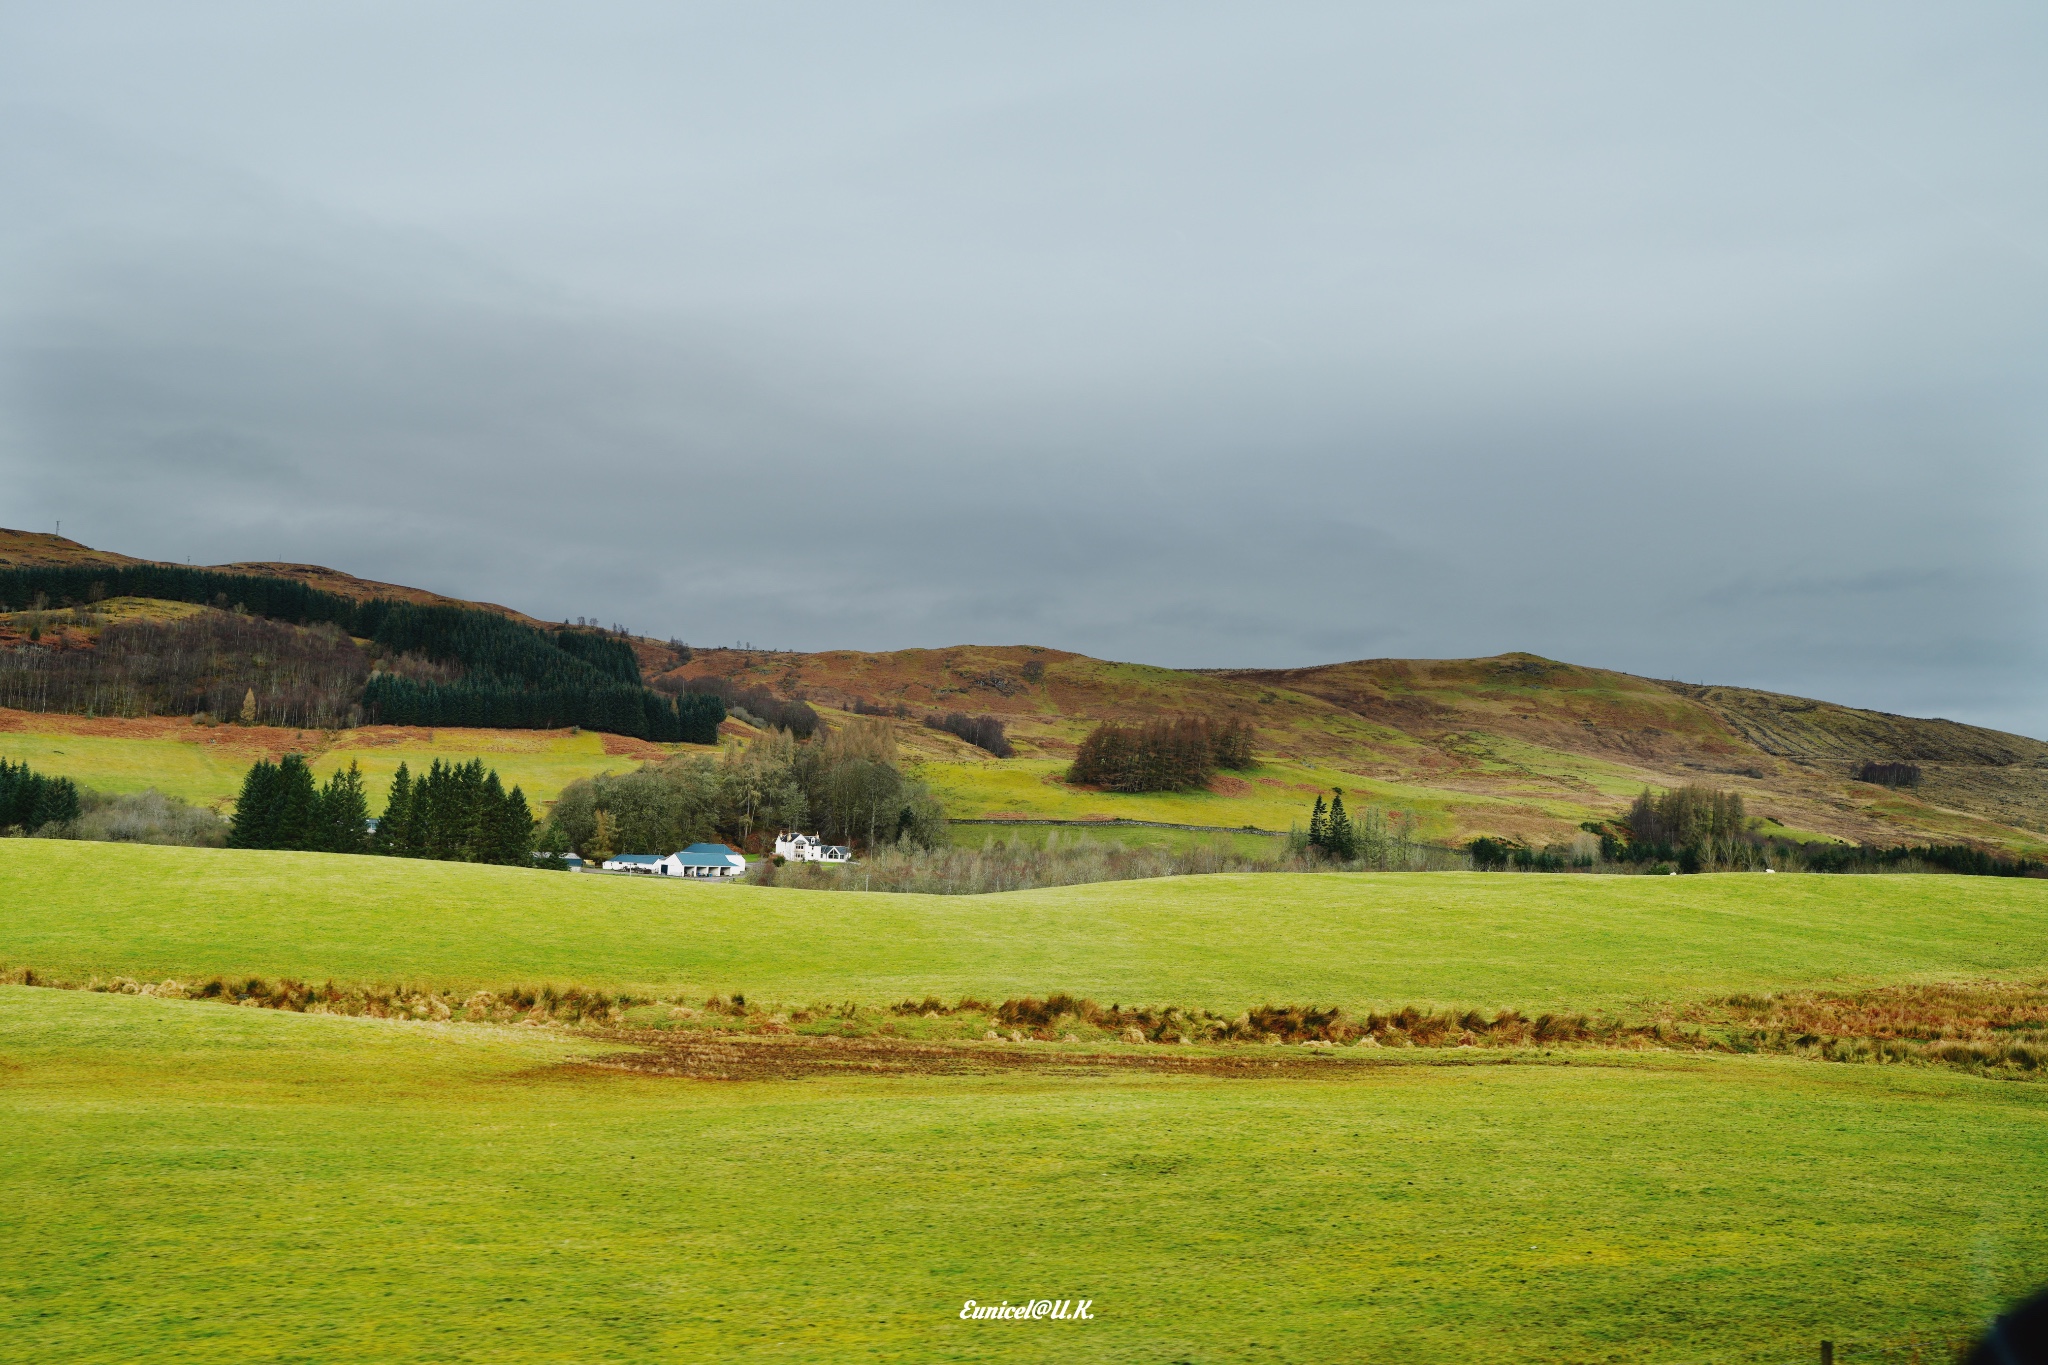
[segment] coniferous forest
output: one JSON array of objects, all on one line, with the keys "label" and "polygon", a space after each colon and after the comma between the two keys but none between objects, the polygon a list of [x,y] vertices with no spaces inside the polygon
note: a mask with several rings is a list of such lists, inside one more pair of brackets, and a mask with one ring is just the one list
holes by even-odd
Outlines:
[{"label": "coniferous forest", "polygon": [[0,610],[60,604],[84,610],[112,595],[204,604],[219,610],[182,621],[108,624],[94,649],[62,648],[28,642],[0,652],[0,706],[113,715],[200,714],[322,728],[356,723],[504,728],[580,727],[665,742],[714,743],[726,708],[716,695],[663,696],[643,686],[631,644],[608,632],[574,629],[545,630],[478,608],[344,597],[294,580],[164,565],[0,568]]}]

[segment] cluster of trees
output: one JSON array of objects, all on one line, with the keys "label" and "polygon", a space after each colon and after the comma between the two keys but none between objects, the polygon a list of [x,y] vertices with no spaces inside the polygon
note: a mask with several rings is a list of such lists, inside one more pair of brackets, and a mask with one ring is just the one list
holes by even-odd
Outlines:
[{"label": "cluster of trees", "polygon": [[1645,788],[1633,802],[1625,821],[1628,836],[1625,842],[1610,834],[1603,837],[1601,855],[1606,860],[1636,863],[1674,863],[1681,872],[1761,866],[1760,843],[1750,830],[1741,793],[1688,784],[1657,795]]},{"label": "cluster of trees", "polygon": [[1387,871],[1430,870],[1465,866],[1462,851],[1417,841],[1413,815],[1367,807],[1354,815],[1345,806],[1342,789],[1333,789],[1328,802],[1319,794],[1313,806],[1306,830],[1296,824],[1290,832],[1289,848],[1311,868],[1335,865],[1346,868]]},{"label": "cluster of trees", "polygon": [[[93,602],[112,594],[207,604],[238,614],[305,627],[330,625],[336,651],[343,636],[370,640],[384,656],[418,658],[444,666],[438,675],[400,668],[371,673],[367,665],[343,707],[331,677],[321,691],[322,720],[367,719],[373,723],[538,728],[577,726],[663,741],[713,743],[725,709],[716,697],[670,700],[644,688],[630,642],[598,631],[565,628],[549,632],[493,612],[464,607],[345,597],[291,579],[163,565],[135,566],[55,566],[0,569],[0,609],[10,602]],[[144,706],[150,688],[129,686],[123,702],[113,699],[119,687],[102,664],[99,694],[88,680],[54,687],[40,682],[41,709],[74,709],[98,695],[116,714],[120,705]],[[42,673],[50,662],[41,658],[9,660],[23,677]],[[186,701],[192,709],[239,716],[241,696],[232,709]],[[12,654],[51,655],[37,646],[19,646]],[[242,695],[263,690],[248,680]]]},{"label": "cluster of trees", "polygon": [[1318,794],[1311,812],[1306,841],[1308,848],[1332,859],[1348,862],[1358,855],[1358,831],[1344,805],[1342,788],[1333,788],[1330,802],[1326,805],[1322,796]]},{"label": "cluster of trees", "polygon": [[31,835],[46,826],[73,821],[81,809],[79,791],[71,779],[37,774],[25,762],[11,763],[0,757],[0,831],[15,830]]},{"label": "cluster of trees", "polygon": [[558,798],[537,845],[547,851],[573,850],[588,858],[619,852],[669,852],[697,841],[722,840],[741,847],[758,847],[779,830],[816,830],[828,840],[870,849],[904,842],[929,848],[944,839],[944,812],[922,782],[905,774],[898,765],[893,728],[883,720],[857,720],[817,741],[800,743],[786,731],[775,731],[746,747],[719,756],[682,756],[623,775],[606,775],[574,782]]},{"label": "cluster of trees", "polygon": [[815,710],[802,700],[777,697],[766,685],[738,686],[729,679],[717,676],[703,676],[686,680],[682,685],[683,697],[693,699],[716,699],[724,709],[758,728],[784,730],[801,739],[810,739],[816,732],[821,721]]},{"label": "cluster of trees", "polygon": [[1202,788],[1219,768],[1242,769],[1252,767],[1252,728],[1248,721],[1185,717],[1135,726],[1106,721],[1084,738],[1067,778],[1070,782],[1094,785],[1110,791],[1127,792],[1189,790]]},{"label": "cluster of trees", "polygon": [[1916,763],[1867,761],[1859,766],[1855,774],[1856,780],[1896,788],[1916,788],[1921,784],[1922,772]]},{"label": "cluster of trees", "polygon": [[941,716],[935,714],[927,715],[923,722],[926,727],[947,732],[999,758],[1007,758],[1014,755],[1014,749],[1006,737],[1004,723],[995,716],[986,714],[972,717],[957,711]]},{"label": "cluster of trees", "polygon": [[304,728],[338,728],[361,722],[359,699],[371,665],[368,656],[339,628],[327,623],[307,629],[231,612],[203,612],[177,620],[117,622],[103,626],[93,649],[18,648],[0,651],[0,707],[118,717],[208,714],[256,723]]},{"label": "cluster of trees", "polygon": [[319,785],[303,756],[289,753],[277,762],[261,759],[246,773],[228,835],[229,847],[263,849],[290,849],[342,853],[368,852],[367,807],[362,775],[356,763],[333,774],[324,786]]},{"label": "cluster of trees", "polygon": [[495,769],[486,770],[481,760],[449,765],[435,759],[427,772],[415,782],[403,763],[396,772],[369,851],[393,856],[510,865],[530,865],[535,844],[535,822],[520,786],[506,792]]},{"label": "cluster of trees", "polygon": [[278,761],[259,760],[245,777],[226,842],[232,847],[351,853],[518,865],[531,862],[535,823],[519,786],[506,793],[495,770],[486,770],[480,760],[450,765],[435,759],[428,773],[415,782],[403,763],[394,776],[383,813],[371,834],[363,777],[355,762],[320,785],[302,755],[288,754]]}]

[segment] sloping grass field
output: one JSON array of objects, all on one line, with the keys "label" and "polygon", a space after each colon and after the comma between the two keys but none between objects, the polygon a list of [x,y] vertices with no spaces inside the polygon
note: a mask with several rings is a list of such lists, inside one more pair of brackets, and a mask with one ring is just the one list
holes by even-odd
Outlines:
[{"label": "sloping grass field", "polygon": [[1063,990],[1100,999],[1237,1010],[1266,1001],[1363,1007],[1431,1003],[1485,1008],[1580,1009],[1741,992],[2037,973],[2048,966],[2048,881],[1994,878],[1722,875],[1678,878],[1482,874],[1251,874],[1105,883],[983,896],[924,896],[788,890],[363,857],[0,839],[0,963],[60,979],[120,975],[151,979],[240,974],[476,988],[545,981],[643,993],[720,992],[800,1003],[972,994],[994,999]]},{"label": "sloping grass field", "polygon": [[[398,1022],[10,985],[0,988],[0,1361],[1345,1361],[1776,1362],[1814,1359],[1824,1337],[1843,1361],[1933,1361],[2039,1279],[2048,1260],[2048,1086],[1940,1069],[1660,1052],[1408,1050],[1375,1056],[1248,1048],[1305,1062],[1255,1079],[1105,1067],[711,1082],[593,1065],[635,1044],[596,1030]],[[2048,975],[2048,883],[1941,877],[1243,876],[1110,884],[984,897],[863,896],[329,856],[0,840],[0,962],[50,978],[234,974],[483,987],[535,982],[806,1001],[1052,992],[1232,1009],[1267,1001],[1610,1009],[1741,991]],[[1093,1300],[1089,1322],[966,1322],[963,1301]]]}]

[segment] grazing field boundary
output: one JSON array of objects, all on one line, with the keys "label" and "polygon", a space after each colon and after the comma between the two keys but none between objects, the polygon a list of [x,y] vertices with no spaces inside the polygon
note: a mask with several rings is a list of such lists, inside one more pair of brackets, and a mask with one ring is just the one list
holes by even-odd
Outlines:
[{"label": "grazing field boundary", "polygon": [[[1944,983],[1850,993],[1796,992],[1661,1005],[1638,1014],[1542,1013],[1416,1007],[1350,1014],[1339,1008],[1264,1004],[1233,1016],[1170,1005],[1108,1005],[1063,993],[991,1003],[968,997],[947,1004],[932,996],[881,1008],[856,1004],[791,1006],[717,996],[695,1003],[550,984],[475,991],[416,985],[349,986],[256,978],[151,983],[125,979],[53,982],[26,968],[0,972],[0,983],[208,1002],[245,1007],[397,1020],[584,1028],[685,1058],[714,1058],[766,1073],[845,1069],[850,1044],[879,1069],[934,1070],[1017,1066],[1005,1045],[1059,1044],[1033,1053],[1049,1066],[1133,1065],[1133,1052],[1098,1053],[1102,1045],[1126,1045],[1152,1057],[1206,1058],[1223,1071],[1242,1070],[1244,1049],[1292,1046],[1352,1061],[1483,1050],[1548,1055],[1560,1050],[1762,1053],[1838,1063],[1938,1065],[2008,1079],[2048,1078],[2048,981]],[[652,1063],[611,1059],[627,1069],[661,1069]],[[808,1047],[827,1049],[824,1059],[801,1057]]]}]

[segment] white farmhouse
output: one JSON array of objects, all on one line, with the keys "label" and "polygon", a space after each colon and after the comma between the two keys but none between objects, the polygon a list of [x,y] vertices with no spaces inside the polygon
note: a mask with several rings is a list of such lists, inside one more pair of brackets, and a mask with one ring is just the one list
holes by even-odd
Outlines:
[{"label": "white farmhouse", "polygon": [[742,875],[747,869],[746,858],[723,843],[699,843],[659,860],[658,872],[662,875],[696,878],[721,878]]},{"label": "white farmhouse", "polygon": [[798,833],[784,833],[777,836],[774,847],[776,855],[791,861],[841,864],[851,862],[850,849],[844,846],[825,845],[818,836]]},{"label": "white farmhouse", "polygon": [[602,870],[608,872],[626,872],[650,875],[655,874],[663,860],[660,855],[648,854],[620,854],[603,862]]}]

